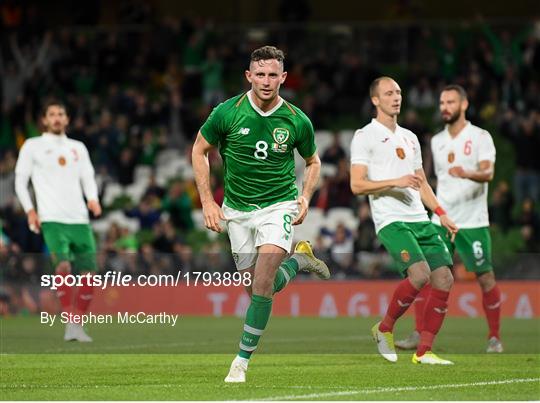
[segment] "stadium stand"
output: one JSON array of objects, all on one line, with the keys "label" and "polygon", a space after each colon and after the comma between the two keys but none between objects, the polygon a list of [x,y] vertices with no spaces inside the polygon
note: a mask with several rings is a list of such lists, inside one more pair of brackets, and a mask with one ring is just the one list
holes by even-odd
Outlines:
[{"label": "stadium stand", "polygon": [[[296,238],[316,242],[322,231],[331,235],[342,222],[356,246],[361,222],[357,212],[365,200],[353,197],[347,187],[346,167],[349,147],[355,129],[367,123],[372,115],[366,88],[375,75],[392,74],[402,83],[405,96],[404,125],[416,131],[423,145],[425,169],[434,185],[428,140],[442,126],[437,115],[437,93],[446,83],[457,82],[468,88],[471,106],[468,119],[492,131],[498,151],[496,177],[491,186],[490,207],[498,276],[512,278],[516,273],[506,269],[505,255],[540,252],[539,186],[540,112],[540,37],[539,23],[522,26],[510,22],[473,21],[465,27],[412,23],[397,27],[349,25],[344,29],[324,29],[316,24],[310,40],[294,41],[292,27],[260,26],[257,37],[250,25],[232,29],[201,19],[178,19],[169,16],[151,21],[151,25],[122,26],[118,29],[64,28],[50,31],[38,26],[29,28],[23,21],[2,37],[0,51],[3,103],[0,133],[0,165],[2,260],[28,252],[44,252],[43,242],[26,228],[26,220],[13,193],[13,171],[17,153],[25,139],[40,134],[39,109],[49,97],[58,97],[68,104],[72,124],[68,135],[87,144],[95,167],[106,215],[93,223],[101,250],[118,255],[128,244],[131,251],[148,244],[158,253],[170,253],[161,240],[162,226],[171,224],[175,231],[171,241],[197,251],[210,237],[204,226],[189,157],[191,143],[200,125],[216,104],[241,90],[243,65],[249,50],[262,43],[280,43],[287,51],[288,78],[282,94],[309,114],[316,129],[316,141],[321,157],[331,148],[336,136],[338,146],[323,159],[322,178],[305,223],[297,228]],[[153,228],[142,229],[139,219],[125,215],[145,201],[160,216]],[[223,190],[219,156],[212,154],[213,184],[216,200],[222,200]],[[363,276],[362,264],[356,257],[347,275]],[[381,44],[378,37],[401,37],[402,41]],[[301,184],[302,161],[297,155],[297,183]],[[224,250],[228,247],[222,236],[212,237]],[[534,265],[518,275],[534,276]],[[370,252],[385,255],[380,248]]]}]

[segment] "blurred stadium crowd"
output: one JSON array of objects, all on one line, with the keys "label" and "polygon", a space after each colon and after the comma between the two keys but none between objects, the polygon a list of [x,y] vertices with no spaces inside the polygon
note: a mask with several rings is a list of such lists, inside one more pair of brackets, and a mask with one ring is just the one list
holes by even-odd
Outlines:
[{"label": "blurred stadium crowd", "polygon": [[[198,128],[217,103],[246,89],[243,77],[251,49],[270,42],[286,51],[288,76],[281,95],[304,110],[313,121],[324,171],[306,223],[298,227],[296,239],[310,238],[319,254],[330,262],[336,278],[382,278],[395,276],[388,266],[392,263],[376,239],[367,200],[353,197],[349,188],[348,148],[353,131],[369,122],[372,113],[367,89],[372,79],[382,74],[394,76],[403,88],[404,98],[400,123],[417,134],[423,146],[425,169],[434,185],[429,140],[442,126],[438,116],[438,93],[446,83],[459,83],[467,89],[470,102],[468,119],[491,132],[497,147],[496,179],[490,184],[490,209],[496,270],[500,278],[538,277],[538,257],[530,263],[515,264],[515,255],[540,253],[540,225],[538,199],[540,191],[540,23],[489,23],[479,18],[468,22],[436,25],[401,24],[397,26],[340,24],[322,27],[303,24],[224,27],[203,19],[177,19],[171,16],[113,29],[75,28],[46,29],[38,10],[8,2],[2,5],[3,30],[0,51],[2,102],[0,133],[0,277],[9,282],[35,282],[47,266],[41,237],[30,232],[14,193],[14,169],[18,150],[27,138],[41,134],[39,115],[42,104],[51,97],[66,101],[72,119],[68,135],[85,143],[94,162],[105,215],[93,222],[99,247],[99,265],[102,270],[112,269],[135,273],[173,273],[179,270],[233,270],[226,235],[213,236],[205,230],[190,163],[190,147]],[[219,204],[224,198],[220,157],[214,153],[211,160],[214,195]]]}]

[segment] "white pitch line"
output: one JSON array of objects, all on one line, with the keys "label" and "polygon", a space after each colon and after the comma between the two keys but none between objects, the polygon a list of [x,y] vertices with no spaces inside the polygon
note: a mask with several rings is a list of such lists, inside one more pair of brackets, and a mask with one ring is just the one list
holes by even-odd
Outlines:
[{"label": "white pitch line", "polygon": [[[412,391],[467,387],[498,385],[504,384],[534,382],[539,382],[540,378],[525,378],[523,379],[515,379],[496,381],[477,382],[473,383],[424,386],[416,387],[382,387],[363,390],[356,390],[337,392],[316,393],[300,395],[293,395],[278,397],[274,397],[259,399],[249,399],[249,401],[258,400],[270,401],[275,400],[289,400],[300,399],[304,400],[322,397],[343,396],[362,394],[370,394],[388,392]],[[49,388],[64,389],[102,389],[126,387],[148,387],[171,388],[178,388],[183,389],[187,387],[193,387],[200,388],[200,384],[194,385],[170,384],[139,384],[135,385],[119,384],[102,384],[94,385],[82,384],[56,385],[24,384],[7,384],[5,385],[0,385],[0,390],[15,389],[45,389]],[[314,387],[308,386],[286,386],[282,387],[257,385],[258,388],[271,388],[273,387],[286,389],[293,388],[302,388],[311,389]],[[209,385],[220,389],[224,388],[222,384],[218,385]]]},{"label": "white pitch line", "polygon": [[249,399],[251,400],[276,401],[289,400],[308,400],[326,397],[333,397],[357,395],[363,395],[390,392],[403,392],[442,389],[450,389],[498,385],[518,383],[540,382],[540,378],[525,378],[521,379],[512,379],[496,381],[475,382],[471,383],[451,384],[447,384],[424,386],[386,387],[382,387],[371,389],[342,391],[340,392],[333,392],[317,393],[298,395],[277,396],[259,399]]}]

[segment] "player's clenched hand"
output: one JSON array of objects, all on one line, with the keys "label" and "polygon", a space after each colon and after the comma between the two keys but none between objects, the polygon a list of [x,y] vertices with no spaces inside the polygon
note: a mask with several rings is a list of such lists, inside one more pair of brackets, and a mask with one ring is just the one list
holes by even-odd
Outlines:
[{"label": "player's clenched hand", "polygon": [[225,217],[223,211],[215,201],[212,201],[207,203],[203,204],[203,214],[206,227],[216,232],[222,232],[222,229],[220,225],[220,220],[225,220]]},{"label": "player's clenched hand", "polygon": [[27,215],[28,225],[31,231],[37,234],[41,231],[40,230],[41,224],[38,216],[36,210],[32,209],[28,211]]},{"label": "player's clenched hand", "polygon": [[101,215],[102,211],[102,209],[99,202],[96,200],[89,200],[87,204],[88,209],[92,212],[95,217],[99,217]]},{"label": "player's clenched hand", "polygon": [[449,169],[449,174],[454,177],[465,178],[467,177],[464,168],[461,166],[455,166]]},{"label": "player's clenched hand", "polygon": [[297,199],[298,209],[299,207],[299,212],[292,224],[293,225],[298,225],[302,223],[304,219],[307,214],[308,208],[308,203],[307,199],[303,196],[301,196]]},{"label": "player's clenched hand", "polygon": [[454,242],[455,237],[457,232],[458,232],[458,228],[454,222],[445,214],[440,216],[440,224],[448,230],[451,242]]},{"label": "player's clenched hand", "polygon": [[419,190],[422,182],[422,178],[420,176],[416,175],[409,174],[399,178],[395,180],[395,187],[402,188],[406,188],[410,187],[416,190]]}]

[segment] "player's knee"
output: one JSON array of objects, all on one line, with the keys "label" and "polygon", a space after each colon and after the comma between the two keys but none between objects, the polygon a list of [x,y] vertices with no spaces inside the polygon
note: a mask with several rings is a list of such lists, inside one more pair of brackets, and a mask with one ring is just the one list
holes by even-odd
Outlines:
[{"label": "player's knee", "polygon": [[418,289],[420,289],[429,283],[429,275],[427,274],[422,273],[410,279],[414,286]]},{"label": "player's knee", "polygon": [[415,270],[409,270],[408,272],[408,276],[409,280],[415,287],[419,289],[430,282],[430,275],[429,270],[419,269]]},{"label": "player's knee", "polygon": [[253,290],[254,274],[254,268],[250,268],[242,271],[239,273],[242,273],[243,278],[249,280],[243,284],[245,289],[250,298],[253,294]]},{"label": "player's knee", "polygon": [[448,269],[444,279],[447,291],[448,289],[449,291],[452,287],[454,283],[454,278],[452,272]]},{"label": "player's knee", "polygon": [[55,270],[56,274],[69,274],[71,271],[71,265],[69,261],[63,261],[59,263],[58,264]]},{"label": "player's knee", "polygon": [[267,277],[261,278],[257,278],[257,275],[253,281],[252,288],[252,294],[269,297],[273,295],[273,280]]},{"label": "player's knee", "polygon": [[444,268],[440,268],[433,272],[431,281],[434,288],[446,291],[450,291],[454,283],[454,279],[452,274],[449,268],[445,267]]},{"label": "player's knee", "polygon": [[495,281],[495,277],[493,271],[483,273],[477,276],[477,280],[483,292],[487,292],[491,290],[494,287],[496,283]]}]

